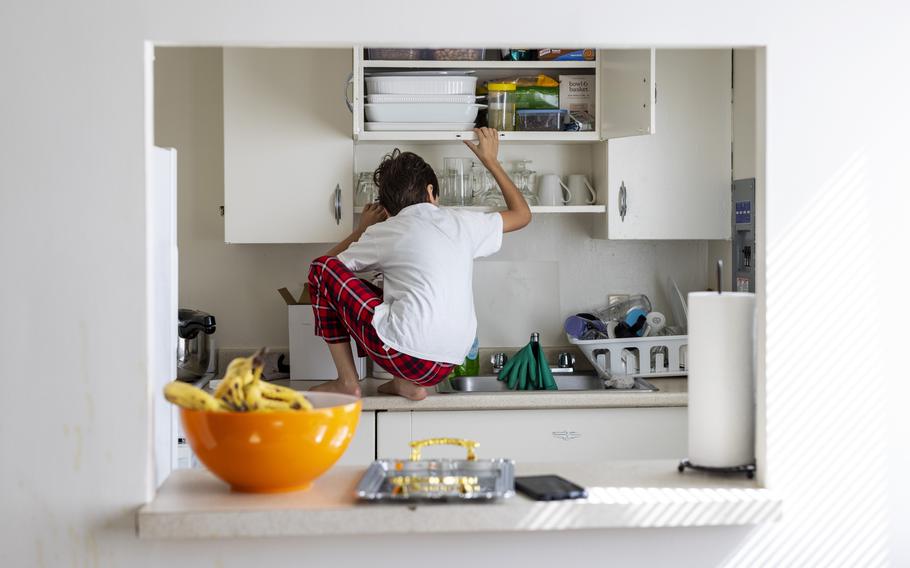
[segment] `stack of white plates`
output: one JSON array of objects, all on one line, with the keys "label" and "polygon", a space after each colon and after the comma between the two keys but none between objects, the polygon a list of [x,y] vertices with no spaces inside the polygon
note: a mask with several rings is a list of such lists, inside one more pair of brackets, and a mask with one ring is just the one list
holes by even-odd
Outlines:
[{"label": "stack of white plates", "polygon": [[475,90],[477,78],[460,73],[435,71],[389,74],[376,74],[365,78],[367,94],[365,108],[365,129],[369,131],[422,130],[462,131],[473,129],[478,111],[486,105],[476,104]]}]

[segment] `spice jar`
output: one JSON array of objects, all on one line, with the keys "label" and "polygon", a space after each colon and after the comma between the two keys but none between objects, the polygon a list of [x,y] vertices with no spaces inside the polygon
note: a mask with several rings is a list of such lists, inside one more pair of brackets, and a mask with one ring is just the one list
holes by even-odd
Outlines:
[{"label": "spice jar", "polygon": [[502,131],[511,131],[515,130],[515,125],[516,109],[515,105],[516,99],[516,85],[513,83],[494,83],[487,84],[488,95],[487,126]]}]

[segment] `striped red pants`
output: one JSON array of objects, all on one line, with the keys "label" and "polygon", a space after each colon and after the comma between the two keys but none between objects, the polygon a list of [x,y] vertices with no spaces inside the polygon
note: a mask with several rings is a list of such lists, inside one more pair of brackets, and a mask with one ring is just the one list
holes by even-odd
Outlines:
[{"label": "striped red pants", "polygon": [[449,375],[454,365],[421,359],[404,354],[384,345],[372,324],[375,307],[382,303],[381,291],[370,284],[358,278],[336,257],[323,256],[312,262],[309,273],[310,294],[315,318],[315,333],[329,343],[339,343],[348,342],[352,336],[357,344],[359,354],[368,356],[372,361],[393,375],[413,382],[422,386],[433,386]]}]

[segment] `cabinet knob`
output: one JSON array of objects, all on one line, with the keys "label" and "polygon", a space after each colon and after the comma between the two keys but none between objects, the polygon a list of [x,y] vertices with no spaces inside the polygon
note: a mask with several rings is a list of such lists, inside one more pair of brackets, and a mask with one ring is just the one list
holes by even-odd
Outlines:
[{"label": "cabinet knob", "polygon": [[334,213],[336,225],[340,225],[342,214],[342,200],[340,184],[336,184],[335,192],[334,197]]}]

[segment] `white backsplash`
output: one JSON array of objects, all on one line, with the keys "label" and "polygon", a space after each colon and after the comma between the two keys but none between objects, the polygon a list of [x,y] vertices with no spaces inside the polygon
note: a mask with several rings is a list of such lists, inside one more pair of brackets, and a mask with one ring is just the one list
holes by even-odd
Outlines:
[{"label": "white backsplash", "polygon": [[526,343],[531,332],[541,332],[540,341],[545,345],[561,344],[562,339],[555,324],[561,320],[559,293],[560,283],[558,261],[513,261],[499,260],[499,254],[474,263],[474,287],[475,307],[478,323],[478,336],[483,346],[518,346]]},{"label": "white backsplash", "polygon": [[[491,324],[496,315],[477,313],[480,323],[479,336],[482,345],[514,346],[517,339],[525,343],[530,332],[540,330],[544,344],[559,345],[567,343],[562,332],[562,322],[568,315],[603,305],[609,293],[643,293],[649,296],[655,309],[672,318],[669,301],[664,291],[664,283],[668,276],[674,278],[683,293],[703,288],[708,246],[707,241],[611,241],[590,238],[596,222],[603,221],[598,214],[536,215],[531,226],[521,231],[505,235],[501,252],[491,258],[477,261],[475,272],[475,302],[479,310],[488,306],[507,314],[521,313],[522,328],[533,325],[534,329],[516,329],[505,335],[502,322]],[[502,275],[502,270],[486,270],[479,265],[490,262],[508,267],[523,278],[542,273],[545,266],[552,273],[544,278],[549,292],[523,290]],[[542,305],[536,300],[540,296],[550,300]],[[526,281],[520,283],[521,287],[529,286]]]}]

